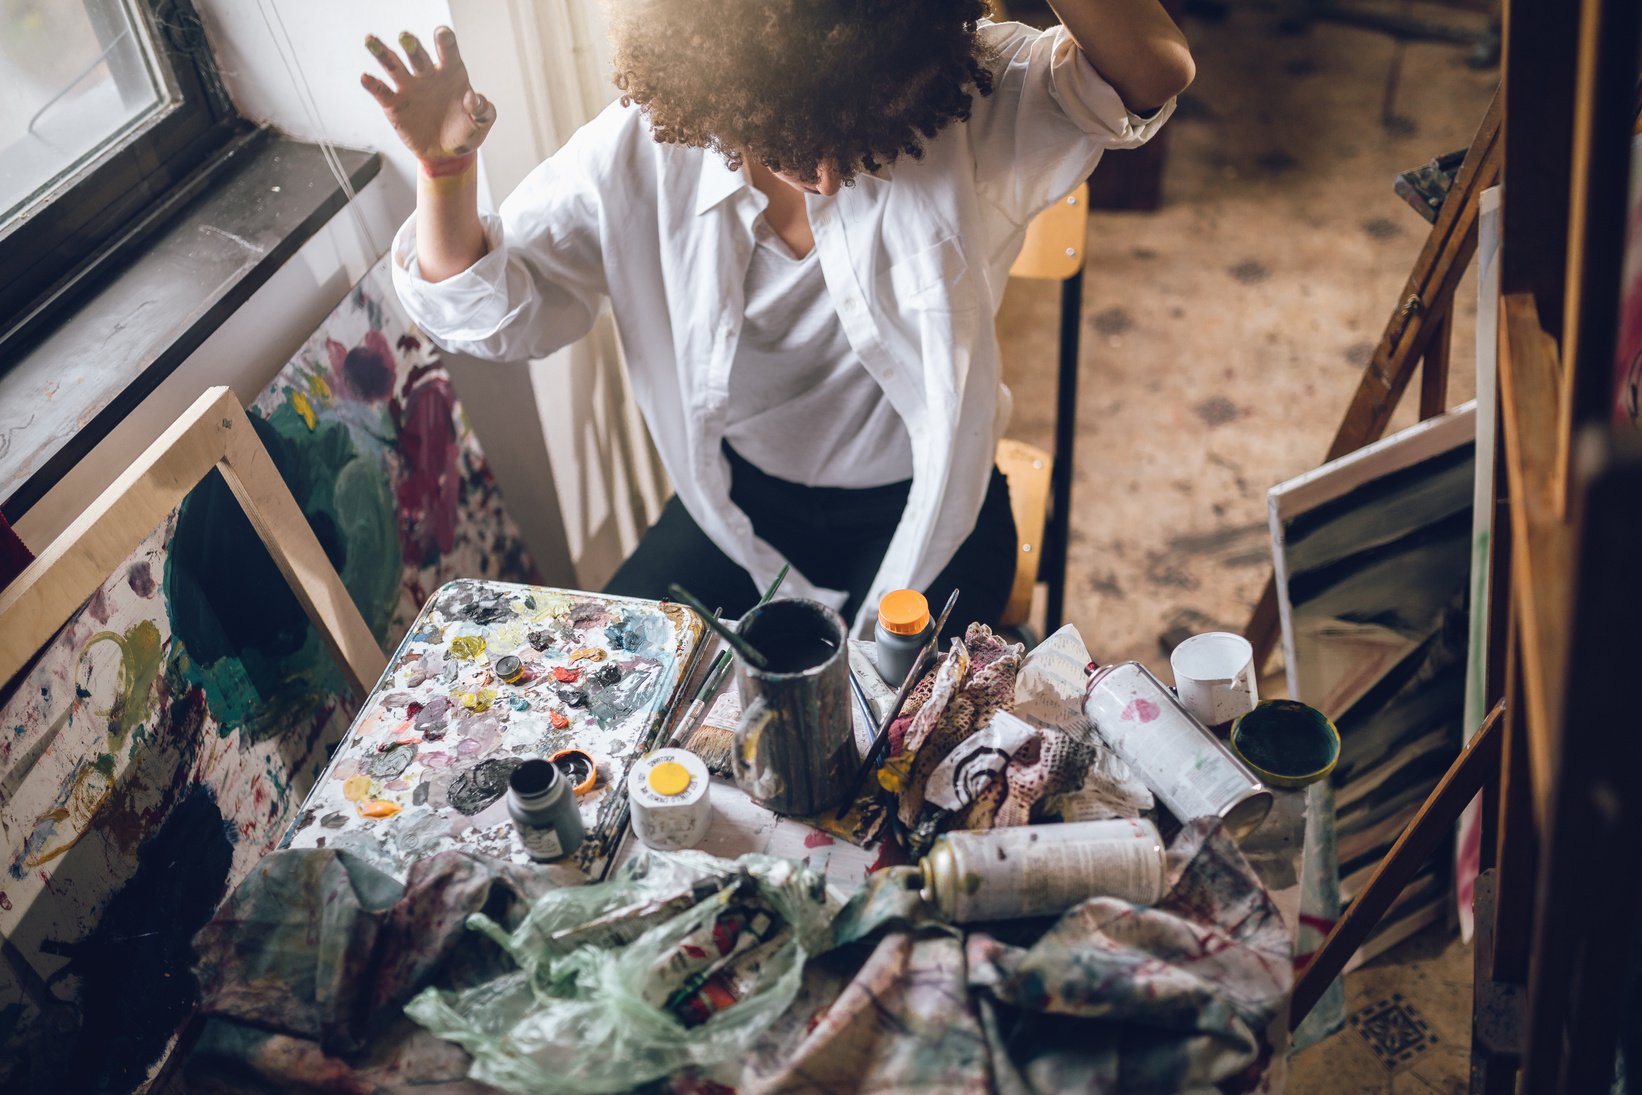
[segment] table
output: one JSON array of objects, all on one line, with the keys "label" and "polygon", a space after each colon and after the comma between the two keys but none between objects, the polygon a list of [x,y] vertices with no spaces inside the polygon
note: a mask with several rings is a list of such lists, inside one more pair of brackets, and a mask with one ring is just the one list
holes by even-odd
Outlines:
[{"label": "table", "polygon": [[[521,758],[572,744],[596,753],[601,773],[599,790],[582,801],[591,853],[547,868],[561,886],[597,878],[642,851],[629,834],[619,788],[629,765],[662,738],[660,715],[671,699],[691,696],[712,652],[694,617],[671,605],[484,582],[456,582],[435,594],[392,660],[298,818],[286,845],[350,849],[402,880],[409,863],[449,847],[478,851],[519,863],[526,860],[501,804],[506,771]],[[806,861],[844,898],[859,888],[879,859],[880,849],[856,847],[795,819],[777,817],[754,803],[729,781],[714,780],[714,821],[700,850],[729,859],[751,851]],[[1278,793],[1270,817],[1241,846],[1277,906],[1281,924],[1266,910],[1264,968],[1273,987],[1274,970],[1288,967],[1281,936],[1292,938],[1301,918],[1307,799],[1304,793]],[[1030,717],[1077,716],[1087,653],[1074,628],[1066,628],[1032,652],[1016,677],[1015,711]],[[787,1022],[797,1025],[770,1044],[795,1046],[855,974],[834,978],[817,962],[817,977],[804,976],[814,994]],[[1281,1089],[1287,1032],[1278,995],[1259,1036],[1272,1051],[1262,1074],[1262,1091]],[[852,662],[881,706],[890,689],[871,675],[871,646],[853,645]],[[927,974],[912,951],[882,987],[918,983]],[[1185,896],[1189,908],[1219,892],[1198,880]],[[948,930],[940,969],[961,958]],[[496,661],[508,655],[526,662],[517,676]],[[857,741],[865,751],[870,731],[858,712]]]}]

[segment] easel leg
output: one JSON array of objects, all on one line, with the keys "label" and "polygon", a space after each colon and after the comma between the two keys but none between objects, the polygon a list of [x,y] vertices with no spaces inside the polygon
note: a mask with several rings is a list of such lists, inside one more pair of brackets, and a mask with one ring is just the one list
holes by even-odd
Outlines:
[{"label": "easel leg", "polygon": [[1465,807],[1498,771],[1502,705],[1495,708],[1422,805],[1416,815],[1385,856],[1368,881],[1297,978],[1291,1002],[1290,1027],[1292,1031],[1303,1020],[1415,874],[1451,830]]},{"label": "easel leg", "polygon": [[1433,331],[1424,354],[1421,370],[1421,383],[1419,416],[1422,421],[1436,417],[1446,411],[1452,325],[1452,308],[1430,321]]},{"label": "easel leg", "polygon": [[[1425,359],[1425,378],[1422,384],[1422,419],[1445,408],[1432,409],[1437,388],[1446,394],[1449,322],[1454,291],[1475,252],[1481,191],[1497,180],[1502,156],[1500,140],[1501,98],[1496,93],[1417,261],[1325,457],[1325,463],[1345,455],[1381,438],[1418,364]],[[1279,619],[1274,581],[1269,578],[1244,633],[1252,645],[1256,671],[1264,667],[1278,635]]]}]

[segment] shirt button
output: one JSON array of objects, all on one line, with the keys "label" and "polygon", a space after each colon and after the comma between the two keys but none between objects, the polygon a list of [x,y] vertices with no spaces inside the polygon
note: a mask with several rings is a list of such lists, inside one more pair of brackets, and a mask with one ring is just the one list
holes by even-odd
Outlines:
[{"label": "shirt button", "polygon": [[852,315],[860,309],[860,300],[851,296],[844,301],[844,310]]}]

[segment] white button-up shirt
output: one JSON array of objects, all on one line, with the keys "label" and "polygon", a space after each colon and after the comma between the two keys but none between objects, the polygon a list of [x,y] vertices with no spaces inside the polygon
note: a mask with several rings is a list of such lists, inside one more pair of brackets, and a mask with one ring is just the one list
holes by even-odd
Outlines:
[{"label": "white button-up shirt", "polygon": [[[827,289],[850,344],[905,423],[912,444],[913,476],[907,504],[856,623],[869,627],[881,594],[897,587],[926,588],[975,526],[1010,409],[992,323],[1030,218],[1086,179],[1105,149],[1142,145],[1173,112],[1173,101],[1144,121],[1131,113],[1061,27],[1041,32],[1016,23],[982,23],[982,39],[993,52],[994,92],[974,96],[970,120],[948,124],[917,159],[904,158],[830,197],[806,194],[807,211]],[[610,105],[528,176],[484,223],[490,251],[466,271],[436,284],[419,277],[412,217],[395,236],[394,283],[406,308],[424,332],[445,349],[502,361],[541,358],[586,334],[606,298],[612,308],[637,402],[682,503],[712,541],[764,588],[785,562],[730,500],[729,468],[722,454],[728,382],[743,314],[743,287],[754,240],[751,227],[762,205],[745,178],[712,152],[655,142],[641,110]],[[819,588],[794,570],[782,591],[841,605],[846,594]]]}]

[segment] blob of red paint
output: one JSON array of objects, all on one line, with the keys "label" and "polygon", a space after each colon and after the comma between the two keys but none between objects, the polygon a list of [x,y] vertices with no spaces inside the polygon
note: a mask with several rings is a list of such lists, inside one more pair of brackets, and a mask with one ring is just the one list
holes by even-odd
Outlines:
[{"label": "blob of red paint", "polygon": [[553,673],[557,681],[561,683],[573,683],[580,677],[581,670],[562,667],[553,667]]},{"label": "blob of red paint", "polygon": [[836,844],[834,838],[824,832],[813,830],[805,836],[803,843],[806,848],[816,848]]},{"label": "blob of red paint", "polygon": [[1160,715],[1160,709],[1156,703],[1144,698],[1136,698],[1126,705],[1121,714],[1121,718],[1126,721],[1138,721],[1145,723],[1155,720]]},{"label": "blob of red paint", "polygon": [[550,723],[554,729],[562,730],[570,725],[570,719],[566,716],[558,712],[549,712],[549,719]]}]

